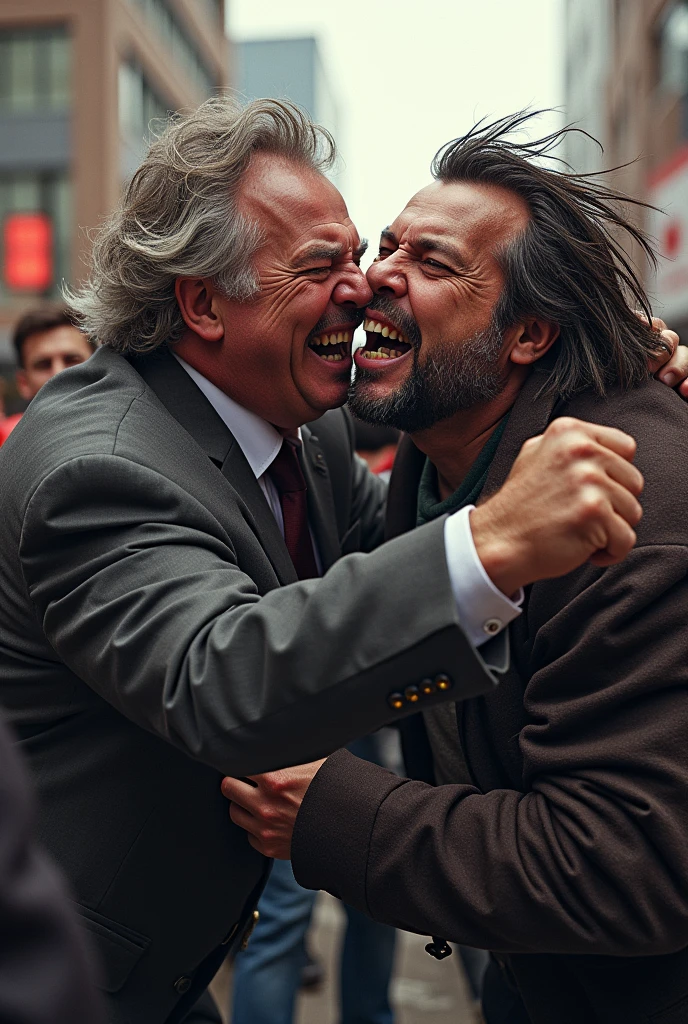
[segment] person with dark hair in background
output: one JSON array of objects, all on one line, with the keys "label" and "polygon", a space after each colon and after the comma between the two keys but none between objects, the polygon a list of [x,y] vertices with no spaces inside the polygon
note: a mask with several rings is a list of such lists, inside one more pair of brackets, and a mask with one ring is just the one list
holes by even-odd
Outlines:
[{"label": "person with dark hair in background", "polygon": [[[43,305],[24,313],[15,326],[12,337],[17,362],[16,383],[19,394],[26,402],[31,401],[46,382],[62,370],[86,361],[94,351],[95,345],[75,326],[73,314],[65,305]],[[4,442],[21,418],[21,412],[0,420],[0,446]]]},{"label": "person with dark hair in background", "polygon": [[[621,565],[607,566],[595,559],[556,580],[534,582],[525,595],[524,614],[510,624],[512,664],[498,690],[403,722],[407,770],[423,781],[402,780],[341,750],[320,764],[224,784],[232,819],[247,828],[258,850],[292,859],[296,878],[304,886],[323,888],[384,922],[494,951],[494,962],[483,1002],[488,1022],[529,1020],[534,1024],[683,1024],[688,1018],[688,557],[688,482],[666,440],[685,437],[688,411],[678,396],[649,377],[648,363],[657,335],[633,310],[650,311],[640,280],[617,240],[623,231],[652,259],[651,245],[617,207],[622,197],[594,178],[551,169],[540,162],[567,130],[527,144],[510,137],[530,116],[522,114],[476,128],[440,151],[433,165],[434,177],[382,234],[378,258],[367,273],[374,294],[365,313],[366,346],[356,353],[357,374],[349,402],[357,416],[405,430],[390,484],[386,536],[397,537],[448,514],[494,500],[519,451],[536,450],[544,430],[566,429],[569,416],[617,426],[638,439],[636,462],[646,481],[637,544]],[[584,461],[580,473],[592,482],[594,474]]]}]

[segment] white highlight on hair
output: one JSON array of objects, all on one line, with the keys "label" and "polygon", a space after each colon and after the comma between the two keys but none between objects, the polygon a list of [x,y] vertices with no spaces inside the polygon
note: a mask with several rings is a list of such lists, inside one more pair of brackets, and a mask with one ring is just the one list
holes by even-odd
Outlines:
[{"label": "white highlight on hair", "polygon": [[211,98],[193,112],[175,116],[151,146],[147,156],[126,189],[116,210],[97,233],[93,241],[91,275],[83,286],[64,292],[84,331],[94,341],[124,353],[144,353],[180,339],[185,327],[175,296],[175,282],[178,277],[210,277],[227,299],[245,301],[257,294],[261,285],[251,262],[264,239],[259,226],[238,212],[237,199],[242,180],[254,152],[269,152],[322,172],[332,166],[337,152],[331,135],[291,102],[270,99],[256,100],[242,107],[234,98]]}]

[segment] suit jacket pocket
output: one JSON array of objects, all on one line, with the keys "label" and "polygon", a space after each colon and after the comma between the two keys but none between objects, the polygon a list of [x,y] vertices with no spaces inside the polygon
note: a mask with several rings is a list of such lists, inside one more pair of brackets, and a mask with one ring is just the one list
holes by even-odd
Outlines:
[{"label": "suit jacket pocket", "polygon": [[103,982],[102,987],[107,993],[114,993],[122,988],[133,968],[150,943],[150,939],[133,930],[78,903],[76,907],[83,923],[90,935],[100,958]]},{"label": "suit jacket pocket", "polygon": [[361,521],[359,519],[354,522],[344,534],[340,542],[341,551],[342,555],[356,552],[360,550],[361,538]]}]

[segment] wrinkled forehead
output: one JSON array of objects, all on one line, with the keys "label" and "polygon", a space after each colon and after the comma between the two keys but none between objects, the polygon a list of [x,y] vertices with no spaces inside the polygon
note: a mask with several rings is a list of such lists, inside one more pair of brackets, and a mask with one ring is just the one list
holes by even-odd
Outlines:
[{"label": "wrinkled forehead", "polygon": [[243,180],[238,199],[239,210],[258,222],[267,239],[290,245],[308,237],[321,237],[327,240],[345,240],[350,244],[352,236],[358,237],[342,196],[333,184],[322,174],[292,161],[266,153],[259,153],[254,156]]},{"label": "wrinkled forehead", "polygon": [[469,182],[445,182],[435,181],[414,196],[390,227],[394,234],[401,242],[405,236],[411,241],[420,235],[430,235],[455,241],[465,250],[476,254],[484,250],[490,251],[521,233],[528,224],[530,214],[526,203],[520,196],[500,186]]}]

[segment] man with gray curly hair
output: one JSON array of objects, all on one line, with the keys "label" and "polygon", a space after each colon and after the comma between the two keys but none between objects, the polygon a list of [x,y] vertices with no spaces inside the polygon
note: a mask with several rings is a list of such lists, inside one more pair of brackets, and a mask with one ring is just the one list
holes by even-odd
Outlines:
[{"label": "man with gray curly hair", "polygon": [[446,517],[382,546],[384,488],[353,455],[351,424],[342,410],[350,375],[352,335],[372,294],[358,265],[364,247],[338,192],[323,174],[335,155],[331,138],[288,102],[257,101],[242,109],[229,100],[214,100],[172,123],[155,143],[93,247],[93,277],[69,299],[99,349],[90,360],[47,383],[0,452],[5,527],[0,538],[0,695],[34,770],[42,803],[41,836],[71,881],[82,917],[101,953],[111,1023],[167,1024],[182,1021],[232,945],[243,940],[270,863],[229,819],[219,785],[222,775],[247,776],[322,757],[353,739],[421,708],[491,690],[508,659],[499,636],[518,611],[522,585],[569,571],[592,557],[601,565],[620,561],[633,545],[642,477],[631,464],[635,442],[622,432],[573,420],[559,421],[525,447],[500,492],[479,508]]}]

